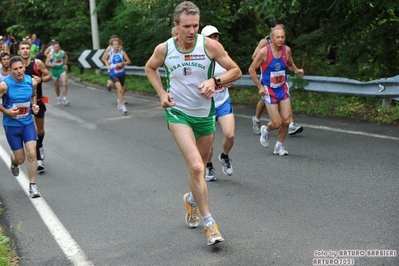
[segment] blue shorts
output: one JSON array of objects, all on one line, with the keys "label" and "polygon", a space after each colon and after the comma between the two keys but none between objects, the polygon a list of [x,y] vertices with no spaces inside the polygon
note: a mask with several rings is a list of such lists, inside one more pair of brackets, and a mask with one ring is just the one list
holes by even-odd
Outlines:
[{"label": "blue shorts", "polygon": [[232,104],[231,106],[230,97],[228,97],[224,103],[221,106],[217,107],[216,108],[216,120],[220,117],[230,114],[232,114],[234,110]]},{"label": "blue shorts", "polygon": [[281,101],[290,98],[289,91],[289,87],[287,83],[285,83],[282,87],[276,88],[272,88],[269,86],[264,85],[265,90],[269,91],[268,92],[268,95],[263,96],[262,99],[264,103],[269,104],[277,104]]},{"label": "blue shorts", "polygon": [[30,141],[37,141],[36,130],[34,123],[33,122],[29,124],[24,126],[19,126],[15,127],[11,126],[4,126],[6,137],[12,151],[14,151],[19,150],[23,148],[23,143],[26,143]]}]

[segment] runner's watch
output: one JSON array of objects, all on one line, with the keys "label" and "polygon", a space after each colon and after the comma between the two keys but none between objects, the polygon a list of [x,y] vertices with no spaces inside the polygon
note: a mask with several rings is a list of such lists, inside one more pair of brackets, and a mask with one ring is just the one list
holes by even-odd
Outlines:
[{"label": "runner's watch", "polygon": [[213,77],[216,86],[220,86],[221,85],[221,81],[219,77],[217,76],[213,76],[212,79]]}]

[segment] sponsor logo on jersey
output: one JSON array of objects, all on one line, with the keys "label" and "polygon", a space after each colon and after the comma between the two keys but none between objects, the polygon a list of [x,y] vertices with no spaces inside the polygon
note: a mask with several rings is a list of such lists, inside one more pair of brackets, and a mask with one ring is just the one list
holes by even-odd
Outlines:
[{"label": "sponsor logo on jersey", "polygon": [[185,76],[193,74],[192,73],[192,71],[191,67],[184,67],[183,70],[183,75]]},{"label": "sponsor logo on jersey", "polygon": [[205,60],[205,54],[201,54],[203,55],[184,55],[184,59],[185,61],[198,60]]}]

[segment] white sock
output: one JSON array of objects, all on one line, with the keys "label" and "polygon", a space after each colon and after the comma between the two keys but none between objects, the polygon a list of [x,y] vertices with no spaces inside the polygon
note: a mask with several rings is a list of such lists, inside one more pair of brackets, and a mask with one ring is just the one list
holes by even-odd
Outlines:
[{"label": "white sock", "polygon": [[214,221],[210,213],[208,216],[204,217],[203,218],[204,225],[206,225],[211,222],[215,222]]},{"label": "white sock", "polygon": [[191,204],[195,204],[196,205],[195,199],[194,198],[192,193],[191,191],[188,199],[188,202]]},{"label": "white sock", "polygon": [[282,145],[282,143],[278,141],[277,140],[275,147],[283,146]]},{"label": "white sock", "polygon": [[289,125],[289,127],[293,126],[294,123],[292,121]]}]

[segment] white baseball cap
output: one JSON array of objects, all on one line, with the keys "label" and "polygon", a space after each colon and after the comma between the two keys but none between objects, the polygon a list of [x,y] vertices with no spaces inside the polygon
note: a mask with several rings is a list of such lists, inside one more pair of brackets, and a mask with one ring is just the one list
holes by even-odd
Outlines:
[{"label": "white baseball cap", "polygon": [[3,40],[3,36],[0,36],[0,40]]},{"label": "white baseball cap", "polygon": [[216,33],[219,34],[221,34],[216,27],[211,25],[208,25],[206,26],[202,29],[201,34],[206,35],[204,36],[209,36]]}]

